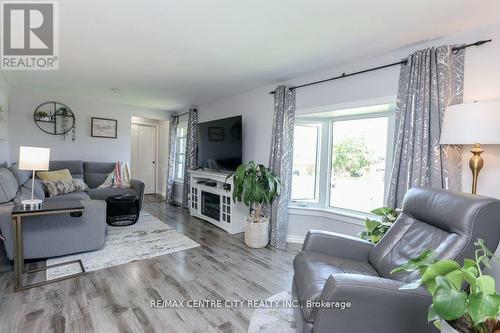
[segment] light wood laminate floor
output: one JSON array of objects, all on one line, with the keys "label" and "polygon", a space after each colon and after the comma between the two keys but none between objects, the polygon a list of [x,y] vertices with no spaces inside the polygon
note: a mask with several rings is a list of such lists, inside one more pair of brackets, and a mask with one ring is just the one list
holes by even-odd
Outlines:
[{"label": "light wood laminate floor", "polygon": [[276,293],[290,289],[293,274],[292,260],[301,247],[296,244],[288,244],[287,250],[247,248],[243,241],[243,234],[231,235],[206,222],[191,217],[179,207],[169,206],[157,196],[148,196],[144,206],[145,210],[199,243],[201,247],[88,273],[80,277],[17,293],[13,293],[13,274],[9,266],[3,265],[0,269],[0,332],[103,332],[107,333],[120,332],[247,332],[249,321],[255,309],[247,308],[157,309],[151,307],[151,299],[164,299],[187,300],[193,299],[250,300],[263,300]]}]

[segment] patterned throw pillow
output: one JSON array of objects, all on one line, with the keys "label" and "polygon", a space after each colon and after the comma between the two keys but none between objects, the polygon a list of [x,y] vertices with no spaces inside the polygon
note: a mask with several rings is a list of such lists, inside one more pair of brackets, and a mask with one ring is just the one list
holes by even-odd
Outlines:
[{"label": "patterned throw pillow", "polygon": [[50,197],[58,196],[61,195],[74,192],[80,192],[84,191],[85,192],[89,190],[89,188],[86,183],[79,179],[73,179],[70,181],[65,180],[49,181],[45,181],[43,182],[46,186]]}]

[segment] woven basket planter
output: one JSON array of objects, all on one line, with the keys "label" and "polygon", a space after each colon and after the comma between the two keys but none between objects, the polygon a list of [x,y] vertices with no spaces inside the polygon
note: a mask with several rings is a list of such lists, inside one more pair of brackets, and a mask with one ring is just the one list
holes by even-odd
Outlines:
[{"label": "woven basket planter", "polygon": [[266,247],[269,242],[269,220],[267,217],[263,217],[259,218],[259,222],[255,222],[251,217],[247,216],[245,226],[245,241],[246,245],[252,248],[262,248]]}]

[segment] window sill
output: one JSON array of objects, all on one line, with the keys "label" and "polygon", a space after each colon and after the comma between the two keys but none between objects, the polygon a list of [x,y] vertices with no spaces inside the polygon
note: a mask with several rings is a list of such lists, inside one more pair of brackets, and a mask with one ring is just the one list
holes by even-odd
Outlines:
[{"label": "window sill", "polygon": [[174,184],[177,185],[181,185],[181,186],[185,183],[183,181],[175,180],[174,179]]},{"label": "window sill", "polygon": [[332,219],[361,226],[365,226],[364,222],[366,218],[369,214],[361,213],[363,212],[348,212],[343,210],[332,208],[308,207],[299,206],[295,205],[289,205],[289,214],[293,215],[306,216],[314,216]]}]

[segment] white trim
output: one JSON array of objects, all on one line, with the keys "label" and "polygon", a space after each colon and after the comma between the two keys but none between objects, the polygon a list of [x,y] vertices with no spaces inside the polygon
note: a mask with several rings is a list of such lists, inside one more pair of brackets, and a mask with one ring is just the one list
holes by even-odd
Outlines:
[{"label": "white trim", "polygon": [[314,113],[327,112],[335,110],[339,110],[355,108],[363,107],[381,104],[386,104],[395,103],[397,99],[397,95],[390,95],[390,96],[361,100],[341,103],[330,105],[326,105],[315,107],[309,108],[305,108],[296,110],[296,115],[306,115],[310,113]]},{"label": "white trim", "polygon": [[333,208],[304,207],[289,206],[288,212],[290,215],[307,216],[313,216],[326,218],[356,225],[361,226],[365,226],[364,221],[369,214],[365,214],[361,213],[341,210]]},{"label": "white trim", "polygon": [[287,240],[285,240],[289,243],[303,244],[305,239],[305,236],[289,235],[287,235]]}]

